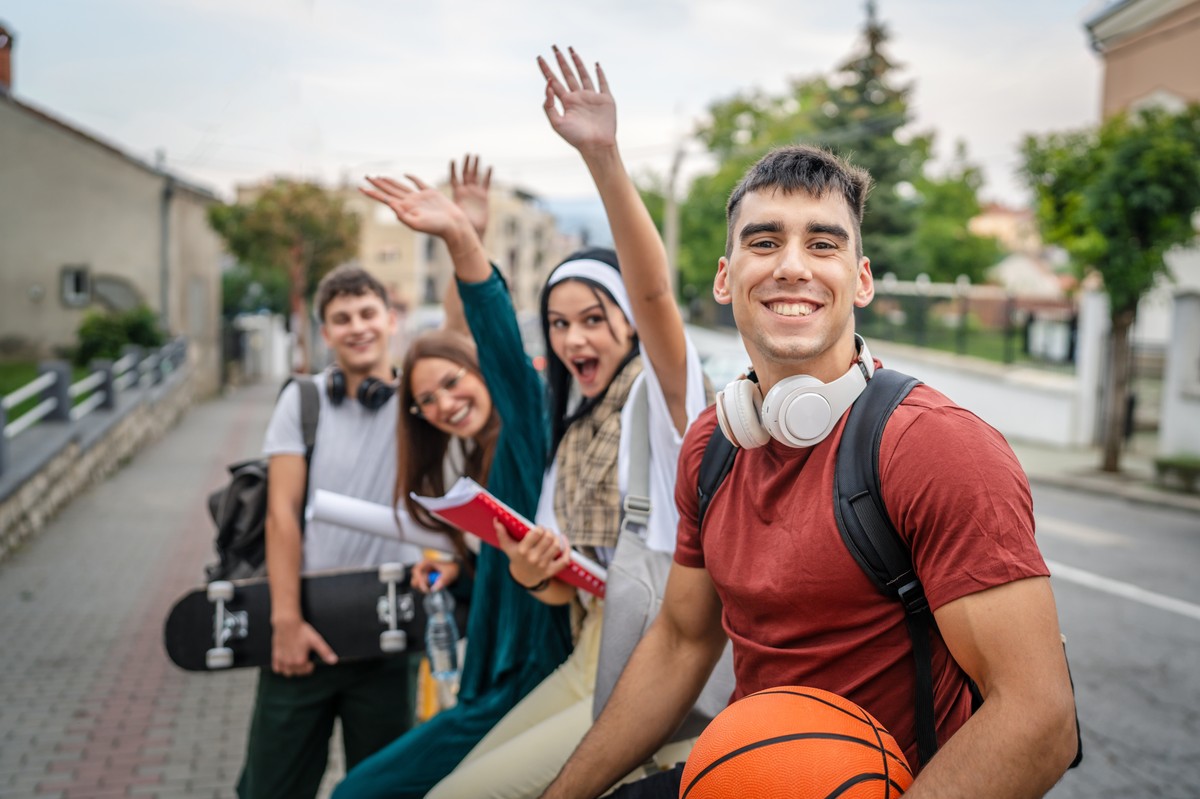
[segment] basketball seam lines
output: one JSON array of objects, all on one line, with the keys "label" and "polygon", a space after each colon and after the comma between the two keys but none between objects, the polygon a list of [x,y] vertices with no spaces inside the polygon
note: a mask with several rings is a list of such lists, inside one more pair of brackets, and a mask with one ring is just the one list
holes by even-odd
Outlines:
[{"label": "basketball seam lines", "polygon": [[855,743],[871,749],[877,748],[867,740],[837,733],[821,732],[811,732],[809,733],[797,733],[765,739],[742,747],[726,754],[711,763],[695,776],[679,799],[685,799],[697,783],[705,776],[719,766],[741,755],[757,749],[780,743],[784,743],[799,740],[834,740],[851,743]]}]

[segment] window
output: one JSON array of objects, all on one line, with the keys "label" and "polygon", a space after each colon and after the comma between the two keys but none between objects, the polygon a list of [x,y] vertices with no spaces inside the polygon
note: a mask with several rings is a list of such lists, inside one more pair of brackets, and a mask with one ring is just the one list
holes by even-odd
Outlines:
[{"label": "window", "polygon": [[83,265],[69,265],[63,267],[61,274],[61,298],[64,305],[73,308],[85,307],[91,303],[91,284],[88,267]]}]

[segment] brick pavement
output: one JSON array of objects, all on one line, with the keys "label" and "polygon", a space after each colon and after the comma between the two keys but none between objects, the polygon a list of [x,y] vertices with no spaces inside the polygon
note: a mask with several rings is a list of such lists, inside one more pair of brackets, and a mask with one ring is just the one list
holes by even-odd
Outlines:
[{"label": "brick pavement", "polygon": [[[161,625],[171,601],[200,582],[203,565],[211,559],[212,528],[204,507],[207,492],[222,482],[226,463],[257,453],[275,394],[274,387],[248,387],[192,409],[175,429],[137,455],[123,470],[78,497],[37,537],[0,568],[0,798],[53,797],[72,799],[138,796],[165,799],[232,797],[242,758],[255,675],[248,671],[213,674],[186,674],[170,664],[162,650]],[[340,776],[339,764],[332,761],[325,791]]]}]

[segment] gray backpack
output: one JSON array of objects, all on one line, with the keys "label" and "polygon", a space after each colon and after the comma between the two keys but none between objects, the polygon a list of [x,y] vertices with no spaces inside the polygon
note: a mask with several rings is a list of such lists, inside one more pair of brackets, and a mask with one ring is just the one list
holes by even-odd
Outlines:
[{"label": "gray backpack", "polygon": [[[620,535],[613,559],[609,564],[599,658],[593,704],[593,717],[599,716],[633,651],[659,612],[673,557],[672,553],[651,550],[643,538],[650,511],[649,472],[648,397],[643,380],[627,400],[632,406],[632,442],[644,451],[632,453]],[[718,713],[726,707],[735,687],[731,645],[728,644],[696,703],[671,740],[678,741],[697,736]]]}]

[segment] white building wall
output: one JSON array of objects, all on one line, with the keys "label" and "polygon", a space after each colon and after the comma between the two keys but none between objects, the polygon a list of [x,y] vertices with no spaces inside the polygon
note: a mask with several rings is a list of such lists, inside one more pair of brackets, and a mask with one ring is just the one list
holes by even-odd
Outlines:
[{"label": "white building wall", "polygon": [[1162,415],[1159,433],[1159,452],[1164,455],[1178,455],[1183,454],[1200,456],[1200,292],[1192,291],[1177,295],[1174,305],[1171,344],[1166,361]]}]

